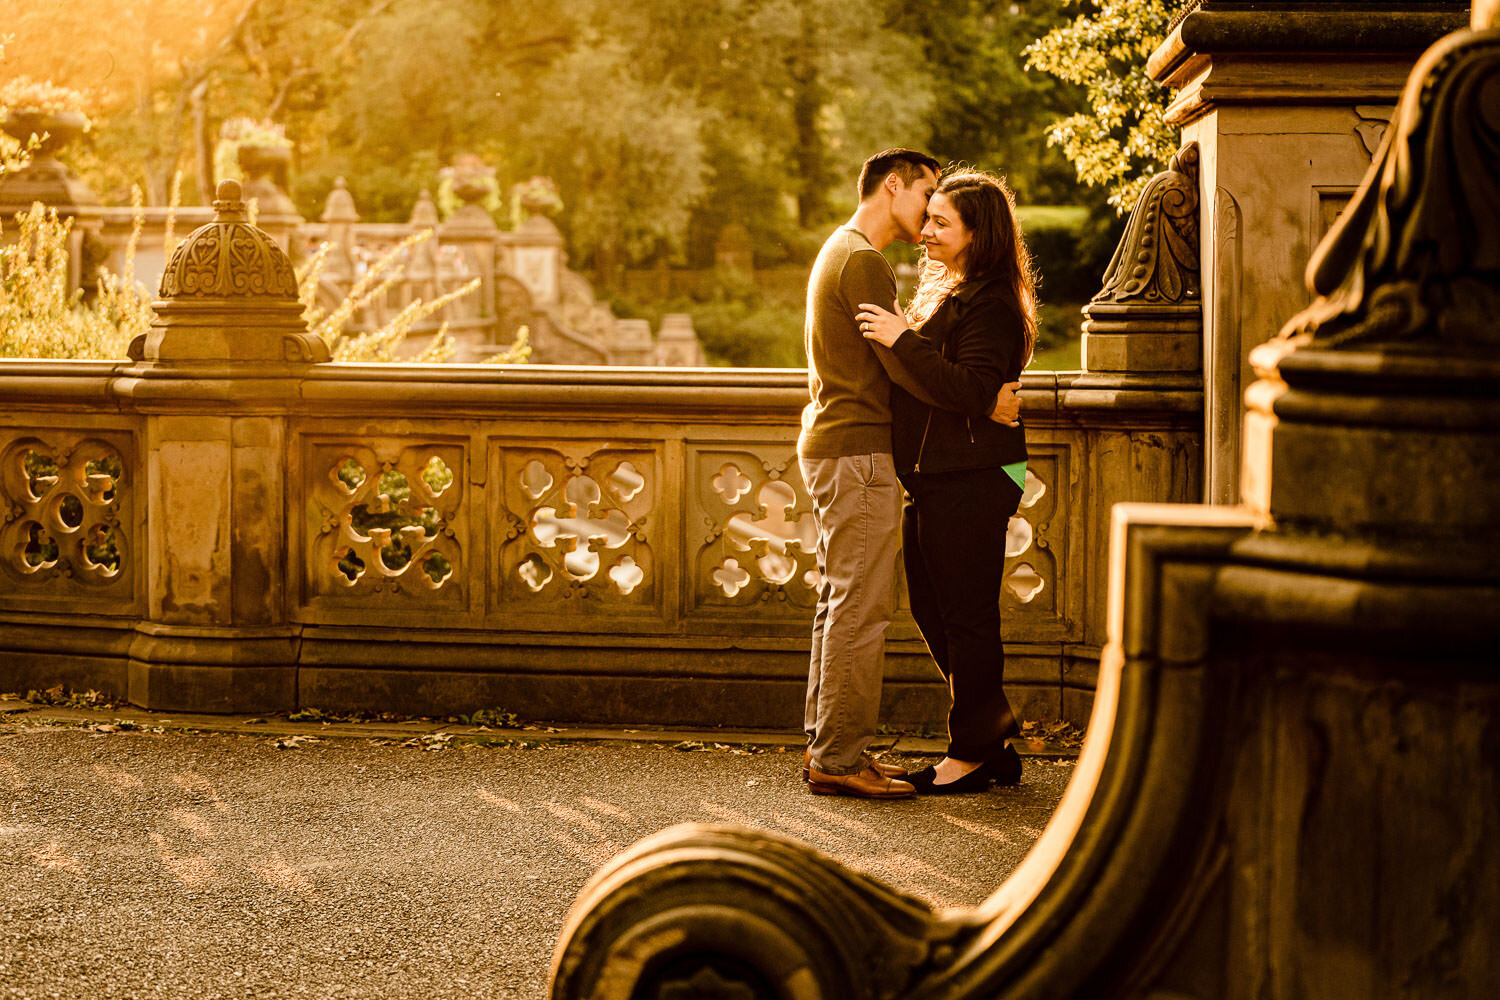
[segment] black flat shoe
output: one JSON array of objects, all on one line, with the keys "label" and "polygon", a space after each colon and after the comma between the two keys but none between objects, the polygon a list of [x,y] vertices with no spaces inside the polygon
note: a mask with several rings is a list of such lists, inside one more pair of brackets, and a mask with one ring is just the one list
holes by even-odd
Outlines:
[{"label": "black flat shoe", "polygon": [[935,766],[930,766],[921,771],[908,775],[903,779],[914,786],[918,795],[935,795],[977,793],[987,790],[991,781],[989,764],[981,764],[958,779],[945,783],[937,784]]},{"label": "black flat shoe", "polygon": [[1022,775],[1022,764],[1018,754],[1013,745],[1006,745],[1000,753],[989,761],[985,765],[996,784],[1001,785],[1012,786],[1019,783]]}]

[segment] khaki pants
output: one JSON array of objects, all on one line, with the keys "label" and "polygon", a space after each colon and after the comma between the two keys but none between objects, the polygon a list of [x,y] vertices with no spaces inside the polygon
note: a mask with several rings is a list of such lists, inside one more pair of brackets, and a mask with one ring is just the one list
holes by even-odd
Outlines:
[{"label": "khaki pants", "polygon": [[853,774],[864,768],[863,754],[875,735],[883,679],[885,631],[891,619],[902,493],[889,452],[827,459],[800,459],[800,468],[812,499],[817,533],[817,567],[822,578],[813,626],[804,722],[814,769],[832,775]]}]

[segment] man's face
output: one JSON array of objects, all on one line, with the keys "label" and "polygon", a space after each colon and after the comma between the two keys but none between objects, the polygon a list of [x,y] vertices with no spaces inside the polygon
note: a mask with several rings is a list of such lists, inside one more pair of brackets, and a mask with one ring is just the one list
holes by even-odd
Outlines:
[{"label": "man's face", "polygon": [[921,176],[906,185],[897,173],[889,175],[887,183],[894,182],[895,188],[893,195],[892,214],[896,227],[896,237],[904,242],[915,243],[920,241],[922,227],[925,220],[928,202],[937,184],[938,174],[930,168],[924,167]]}]

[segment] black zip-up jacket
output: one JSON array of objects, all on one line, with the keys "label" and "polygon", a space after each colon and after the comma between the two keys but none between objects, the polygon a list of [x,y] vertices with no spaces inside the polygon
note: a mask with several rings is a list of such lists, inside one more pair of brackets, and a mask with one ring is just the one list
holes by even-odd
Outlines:
[{"label": "black zip-up jacket", "polygon": [[892,428],[894,460],[898,473],[954,471],[1007,465],[1027,458],[1024,428],[1007,426],[988,419],[1001,385],[1018,380],[1026,359],[1022,311],[999,280],[981,278],[964,283],[948,296],[919,331],[903,331],[892,347],[893,354],[942,408],[932,408],[898,386],[892,386]]}]

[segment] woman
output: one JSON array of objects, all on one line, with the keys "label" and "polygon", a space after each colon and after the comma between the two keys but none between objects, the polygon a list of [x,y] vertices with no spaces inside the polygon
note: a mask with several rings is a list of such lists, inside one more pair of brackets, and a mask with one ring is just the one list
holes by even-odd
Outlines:
[{"label": "woman", "polygon": [[912,612],[937,665],[950,684],[949,747],[942,761],[906,778],[922,795],[982,791],[993,781],[1011,785],[1020,781],[1021,763],[1010,741],[1020,730],[1002,686],[1003,662],[999,609],[1008,521],[1017,509],[1023,491],[1027,453],[1023,427],[994,423],[986,418],[1001,384],[1018,379],[1035,346],[1036,310],[1032,265],[1015,220],[1013,195],[999,178],[967,170],[943,176],[932,196],[922,234],[926,261],[908,314],[862,303],[859,318],[866,337],[886,345],[942,408],[931,408],[897,386],[892,389],[893,447],[897,472],[909,497],[903,514],[904,561]]}]

